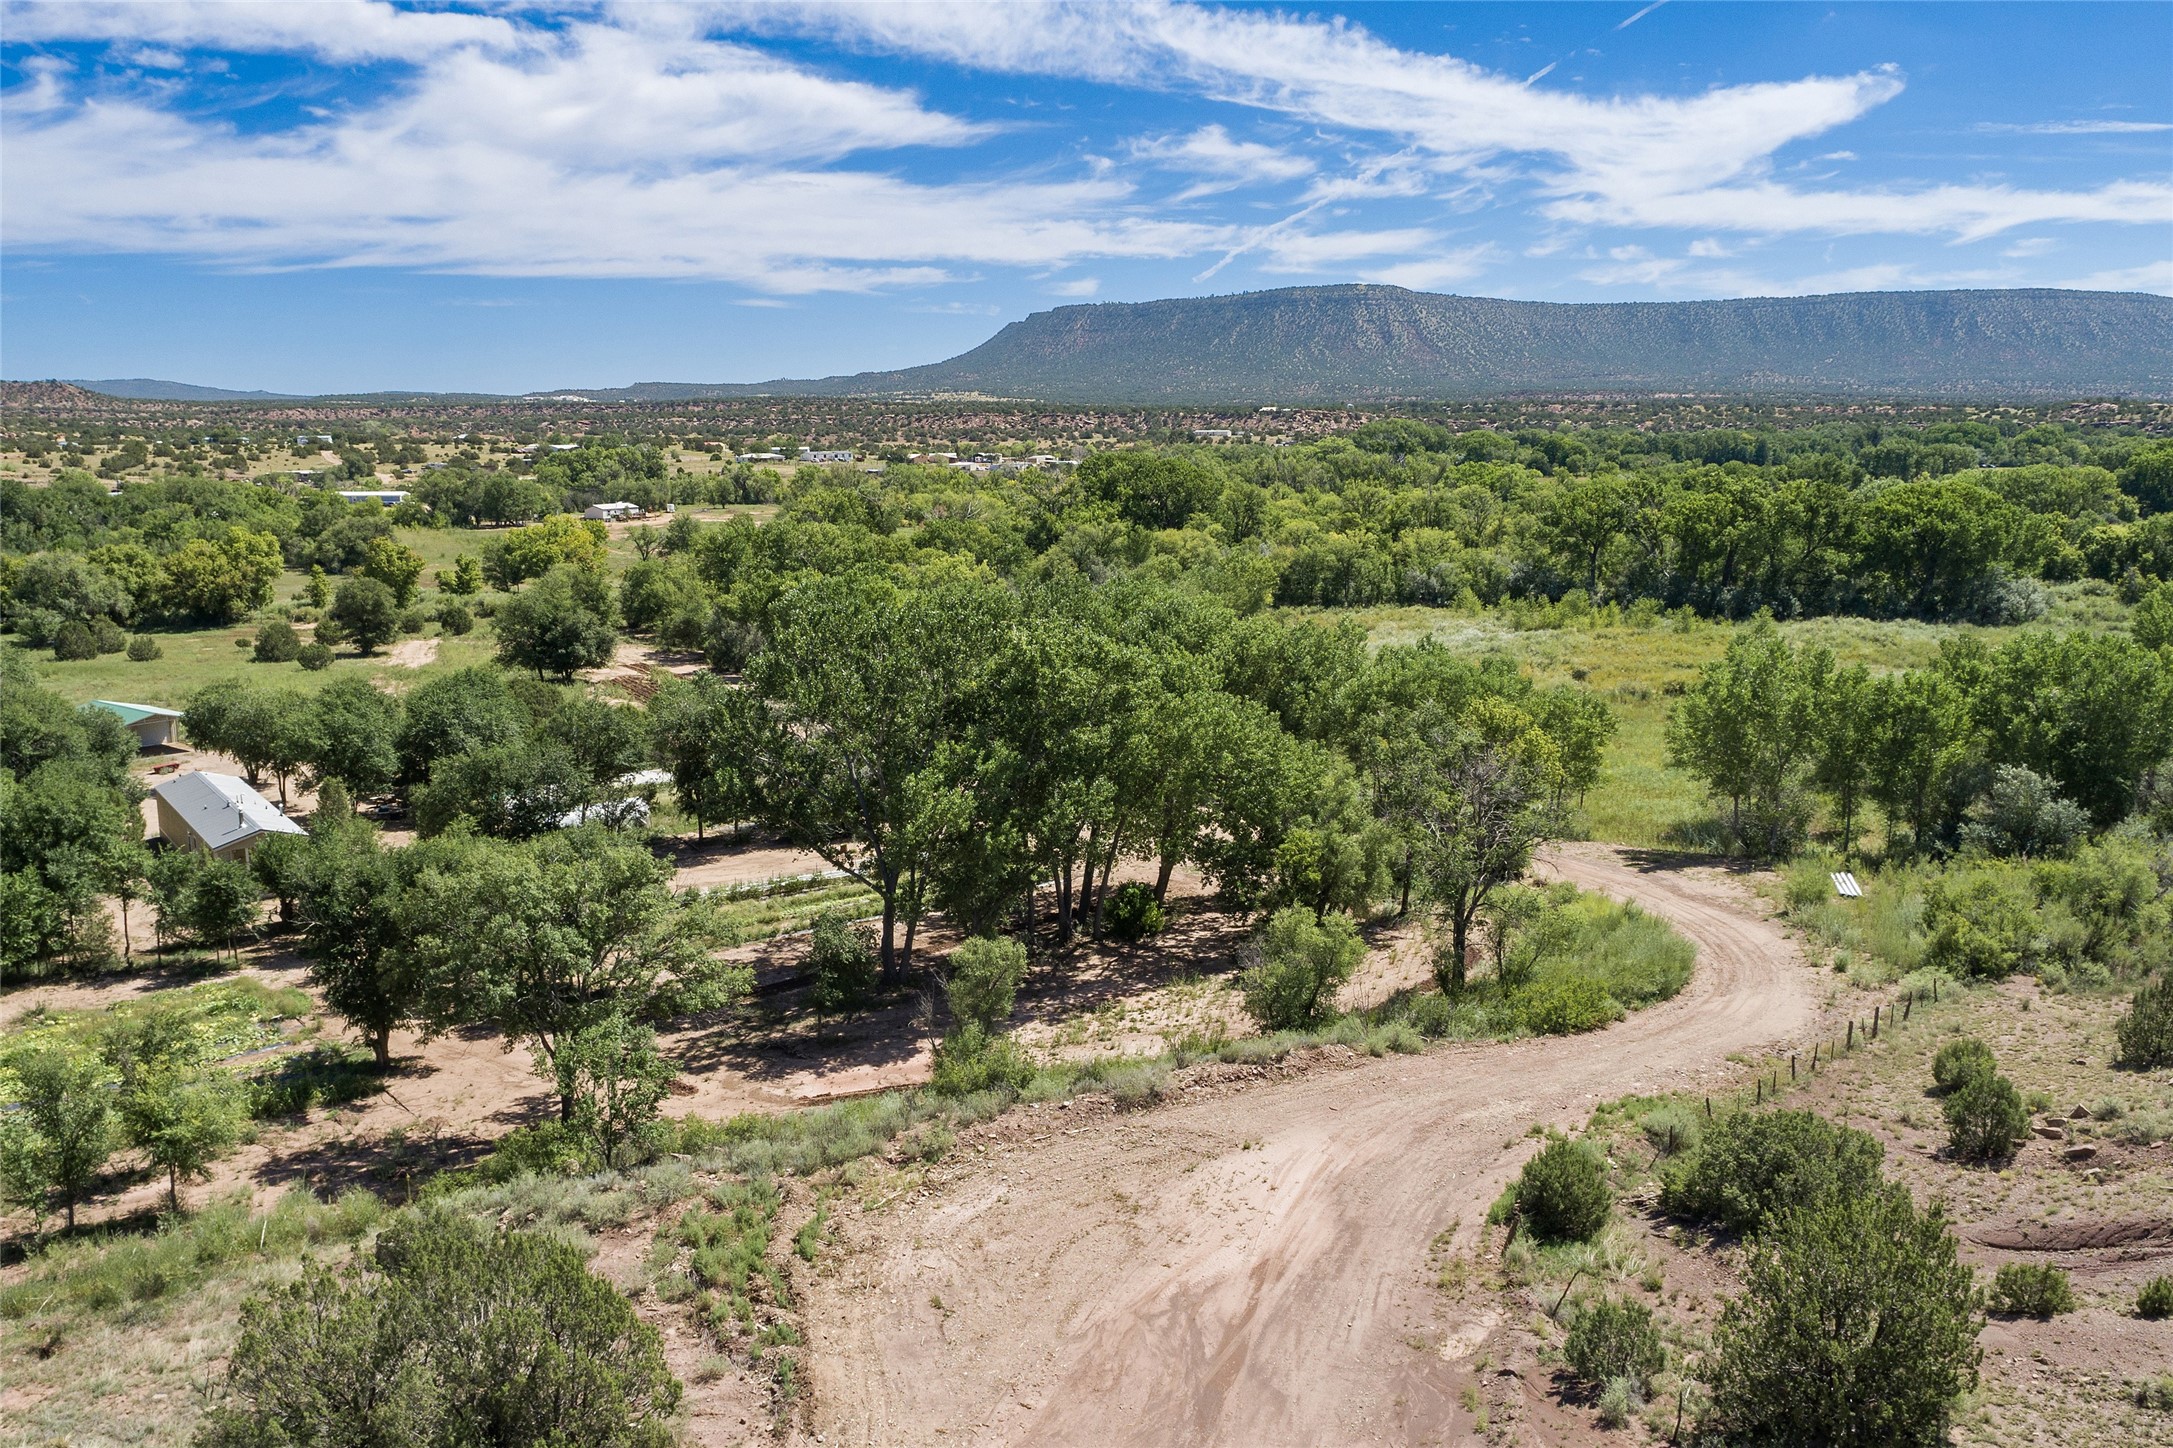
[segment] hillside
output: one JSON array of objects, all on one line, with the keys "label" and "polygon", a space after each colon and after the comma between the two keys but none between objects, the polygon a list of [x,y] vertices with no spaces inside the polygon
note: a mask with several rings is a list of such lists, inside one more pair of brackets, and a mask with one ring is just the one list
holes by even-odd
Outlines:
[{"label": "hillside", "polygon": [[1061,307],[1010,324],[983,345],[948,361],[898,371],[737,386],[650,384],[624,389],[584,389],[589,397],[650,400],[757,395],[978,394],[1068,402],[1213,403],[1456,397],[1535,391],[1682,391],[2032,397],[2098,395],[2173,396],[2173,298],[2142,294],[2034,290],[1922,291],[1660,303],[1545,303],[1418,293],[1394,287],[1354,285],[1290,289],[1216,297]]}]

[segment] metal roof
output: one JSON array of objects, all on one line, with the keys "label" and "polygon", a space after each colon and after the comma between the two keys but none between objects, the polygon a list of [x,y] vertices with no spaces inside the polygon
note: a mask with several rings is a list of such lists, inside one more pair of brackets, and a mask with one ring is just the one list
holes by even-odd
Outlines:
[{"label": "metal roof", "polygon": [[174,810],[209,849],[216,850],[266,833],[299,834],[307,833],[239,778],[208,772],[191,772],[154,785],[151,792]]},{"label": "metal roof", "polygon": [[105,700],[92,700],[91,707],[103,709],[119,716],[125,724],[132,726],[153,717],[180,718],[182,711],[153,706]]}]

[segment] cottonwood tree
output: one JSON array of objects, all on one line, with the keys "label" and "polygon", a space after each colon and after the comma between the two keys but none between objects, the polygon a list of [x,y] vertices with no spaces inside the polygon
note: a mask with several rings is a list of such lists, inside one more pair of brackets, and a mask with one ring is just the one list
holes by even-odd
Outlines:
[{"label": "cottonwood tree", "polygon": [[128,1143],[142,1152],[145,1161],[168,1176],[170,1210],[180,1211],[179,1182],[204,1177],[212,1164],[239,1143],[247,1128],[248,1114],[241,1083],[228,1073],[171,1060],[135,1063],[124,1074],[118,1098],[118,1115]]},{"label": "cottonwood tree", "polygon": [[1426,900],[1449,926],[1449,949],[1435,967],[1442,990],[1455,995],[1464,989],[1471,931],[1497,889],[1523,878],[1534,852],[1556,826],[1551,806],[1553,754],[1543,737],[1530,727],[1501,737],[1501,727],[1514,728],[1514,719],[1506,713],[1493,720],[1453,720],[1436,713],[1416,721],[1406,738],[1406,754],[1392,775],[1391,804],[1413,843],[1415,872]]},{"label": "cottonwood tree", "polygon": [[328,615],[345,639],[352,642],[363,656],[368,656],[399,634],[399,607],[396,593],[382,581],[371,577],[355,577],[342,582],[336,594]]},{"label": "cottonwood tree", "polygon": [[1770,853],[1783,853],[1799,835],[1805,813],[1799,792],[1812,755],[1814,682],[1831,671],[1823,650],[1795,651],[1767,618],[1735,632],[1722,659],[1707,664],[1668,719],[1667,740],[1670,762],[1703,779],[1717,797],[1728,802],[1730,835]]},{"label": "cottonwood tree", "polygon": [[546,572],[535,584],[501,603],[491,619],[498,638],[498,658],[504,664],[569,681],[577,670],[600,667],[609,661],[617,640],[617,610],[608,581],[599,570],[562,563]]},{"label": "cottonwood tree", "polygon": [[702,899],[670,890],[671,868],[641,845],[594,826],[551,835],[518,847],[475,843],[445,859],[425,856],[405,883],[401,919],[422,967],[426,1018],[438,1029],[469,1023],[490,1024],[502,1032],[507,1048],[526,1043],[539,1073],[559,1085],[561,1119],[572,1122],[582,1098],[559,1079],[560,1054],[574,1036],[617,1015],[639,1024],[713,1007],[748,991],[752,975],[745,966],[727,966],[709,954],[719,938],[714,913]]},{"label": "cottonwood tree", "polygon": [[402,867],[419,868],[427,861],[442,869],[457,867],[451,850],[422,850],[406,859],[382,848],[375,827],[354,817],[323,818],[321,813],[293,869],[295,914],[301,930],[301,950],[328,1007],[350,1023],[363,1038],[380,1070],[390,1065],[392,1032],[418,1015],[422,982],[400,905]]},{"label": "cottonwood tree", "polygon": [[77,1208],[118,1146],[112,1099],[97,1057],[59,1045],[49,1045],[22,1056],[15,1062],[20,1108],[0,1121],[0,1183],[10,1198],[42,1217],[53,1194],[60,1196],[68,1229],[75,1227]]},{"label": "cottonwood tree", "polygon": [[771,613],[770,644],[747,665],[746,685],[761,707],[747,710],[746,757],[762,819],[877,893],[884,904],[880,952],[887,980],[907,969],[927,869],[951,829],[965,822],[944,789],[946,755],[962,734],[968,680],[989,652],[1005,608],[1001,591],[960,577],[908,589],[870,574],[858,573],[805,583],[780,598]]}]

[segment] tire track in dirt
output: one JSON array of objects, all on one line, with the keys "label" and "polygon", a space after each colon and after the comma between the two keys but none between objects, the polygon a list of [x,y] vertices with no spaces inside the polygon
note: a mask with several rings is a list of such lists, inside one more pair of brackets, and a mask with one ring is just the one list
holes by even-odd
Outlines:
[{"label": "tire track in dirt", "polygon": [[1635,903],[1668,920],[1700,946],[1696,975],[1677,998],[1589,1036],[1439,1047],[1063,1130],[1064,1113],[1044,1109],[1046,1138],[993,1151],[926,1195],[849,1225],[850,1260],[819,1286],[810,1310],[817,1430],[832,1444],[1271,1445],[1438,1442],[1471,1426],[1454,1403],[1461,1368],[1492,1324],[1450,1322],[1424,1268],[1429,1242],[1446,1229],[1468,1244],[1490,1202],[1530,1152],[1529,1125],[1576,1126],[1597,1102],[1723,1075],[1726,1054],[1777,1044],[1805,1030],[1814,1017],[1814,980],[1794,945],[1743,885],[1718,871],[1583,845],[1552,851],[1540,871]]}]

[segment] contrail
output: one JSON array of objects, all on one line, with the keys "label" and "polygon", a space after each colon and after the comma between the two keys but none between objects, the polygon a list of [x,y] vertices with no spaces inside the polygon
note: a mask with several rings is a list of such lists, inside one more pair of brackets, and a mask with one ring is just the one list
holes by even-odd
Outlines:
[{"label": "contrail", "polygon": [[1614,29],[1618,32],[1627,28],[1666,4],[1668,0],[1653,0],[1653,3],[1647,5],[1617,25]]}]

